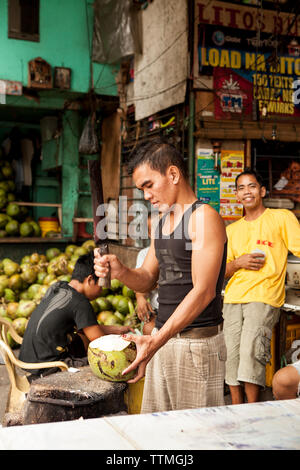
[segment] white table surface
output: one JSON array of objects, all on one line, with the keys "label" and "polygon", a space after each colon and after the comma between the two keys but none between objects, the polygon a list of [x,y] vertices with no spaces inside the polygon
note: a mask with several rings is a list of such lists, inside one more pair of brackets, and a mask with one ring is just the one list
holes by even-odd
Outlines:
[{"label": "white table surface", "polygon": [[234,405],[151,414],[137,415],[113,416],[93,419],[10,427],[0,429],[0,450],[134,450],[213,450],[255,450],[259,449],[270,450],[278,449],[291,450],[300,450],[300,399],[293,400],[261,402],[253,404]]}]

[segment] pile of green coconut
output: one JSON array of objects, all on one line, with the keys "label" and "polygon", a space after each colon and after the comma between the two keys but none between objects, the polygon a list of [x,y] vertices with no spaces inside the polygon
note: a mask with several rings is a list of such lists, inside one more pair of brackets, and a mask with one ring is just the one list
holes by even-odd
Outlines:
[{"label": "pile of green coconut", "polygon": [[11,162],[5,158],[5,154],[0,147],[0,238],[3,238],[11,236],[32,237],[41,237],[41,229],[38,222],[35,221],[29,214],[27,207],[18,205],[14,202],[17,200],[16,193],[15,174]]},{"label": "pile of green coconut", "polygon": [[[70,244],[62,251],[56,247],[52,247],[46,250],[45,254],[34,253],[24,256],[20,263],[8,258],[0,259],[0,315],[10,321],[19,335],[23,336],[29,319],[32,312],[41,301],[49,287],[54,283],[61,280],[69,282],[76,262],[79,256],[86,254],[96,246],[93,240],[87,240],[81,245]],[[101,296],[91,302],[99,324],[110,325],[127,325],[133,328],[140,328],[141,326],[135,311],[136,304],[135,293],[125,285],[116,279],[112,279],[110,288],[103,288]],[[9,337],[11,348],[18,347],[13,338]]]}]

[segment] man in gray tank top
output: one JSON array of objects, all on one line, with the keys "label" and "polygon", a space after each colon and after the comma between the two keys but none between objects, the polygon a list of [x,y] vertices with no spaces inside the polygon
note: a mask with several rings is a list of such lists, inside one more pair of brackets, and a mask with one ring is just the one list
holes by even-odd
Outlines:
[{"label": "man in gray tank top", "polygon": [[135,383],[145,375],[145,381],[142,408],[141,413],[224,405],[224,385],[226,350],[222,329],[221,290],[225,272],[227,239],[223,220],[211,206],[199,202],[189,184],[182,156],[174,147],[159,138],[156,138],[139,147],[129,165],[136,187],[144,192],[144,198],[163,214],[156,231],[152,234],[150,248],[142,266],[135,269],[128,268],[114,255],[101,256],[95,251],[95,274],[104,278],[110,268],[112,278],[117,278],[135,291],[148,292],[158,281],[158,297],[159,305],[156,326],[151,335],[138,336],[126,334],[125,338],[137,344],[137,358],[123,373],[136,369],[136,376],[130,382]]}]

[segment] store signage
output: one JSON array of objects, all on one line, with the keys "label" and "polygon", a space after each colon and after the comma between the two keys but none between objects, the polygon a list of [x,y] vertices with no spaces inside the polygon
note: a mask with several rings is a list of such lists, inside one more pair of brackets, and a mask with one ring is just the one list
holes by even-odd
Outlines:
[{"label": "store signage", "polygon": [[238,219],[243,216],[243,206],[238,202],[236,198],[235,181],[237,176],[243,171],[244,165],[244,152],[240,150],[221,150],[221,168],[220,191],[220,214],[225,219]]},{"label": "store signage", "polygon": [[213,149],[208,149],[198,148],[197,153],[197,195],[198,199],[204,203],[207,203],[213,207],[219,212],[220,206],[220,173],[216,167],[216,162],[215,157],[213,153]]},{"label": "store signage", "polygon": [[300,76],[300,57],[289,57],[279,56],[277,64],[270,62],[271,53],[264,54],[260,53],[258,54],[224,49],[220,50],[216,48],[205,48],[203,47],[199,49],[200,62],[200,66],[221,67],[237,69],[243,69],[251,71],[276,73]]},{"label": "store signage", "polygon": [[215,115],[216,119],[236,118],[238,119],[247,117],[251,118],[252,114],[252,84],[247,80],[237,74],[234,70],[230,69],[215,68],[213,72],[214,88],[219,99],[215,99]]},{"label": "store signage", "polygon": [[197,198],[201,201],[210,205],[218,211],[224,219],[234,220],[243,216],[243,206],[236,201],[235,180],[238,174],[242,173],[244,166],[244,152],[239,150],[223,150],[219,153],[216,167],[216,156],[211,149],[197,148]]},{"label": "store signage", "polygon": [[282,34],[288,34],[292,36],[300,36],[300,18],[291,13],[280,12],[280,15],[275,11],[268,10],[246,6],[227,4],[219,1],[203,0],[195,1],[195,16],[197,24],[207,24],[247,30],[256,30],[259,28],[263,32]]},{"label": "store signage", "polygon": [[[207,2],[199,0],[196,4],[198,22],[195,33],[196,40],[195,45],[195,86],[201,86],[201,75],[212,76],[216,99],[214,103],[216,119],[238,119],[242,116],[249,120],[256,119],[256,108],[261,115],[274,115],[285,117],[300,117],[300,102],[296,99],[299,94],[295,85],[300,78],[300,37],[298,38],[298,23],[293,15],[283,13],[279,16],[284,23],[285,27],[275,29],[270,26],[277,12],[247,7],[231,5],[215,1],[209,2],[210,8],[204,8]],[[256,29],[246,28],[237,19],[245,17],[247,11],[263,15],[264,24],[256,23]],[[288,25],[292,26],[290,22],[292,17],[296,35],[290,38],[282,35]],[[235,14],[235,9],[241,13]]]}]

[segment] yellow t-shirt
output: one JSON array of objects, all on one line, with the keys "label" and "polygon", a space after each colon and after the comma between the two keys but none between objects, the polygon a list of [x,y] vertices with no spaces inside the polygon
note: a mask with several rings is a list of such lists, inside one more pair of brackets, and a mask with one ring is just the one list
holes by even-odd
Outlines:
[{"label": "yellow t-shirt", "polygon": [[225,290],[224,303],[238,303],[261,302],[277,307],[283,306],[285,298],[285,279],[288,250],[300,258],[300,224],[293,213],[285,209],[267,209],[255,221],[247,221],[243,218],[227,227],[228,244],[227,263],[245,254],[251,253],[254,249],[259,249],[265,252],[266,258],[264,266],[258,271],[243,269],[236,271],[229,280]]}]

